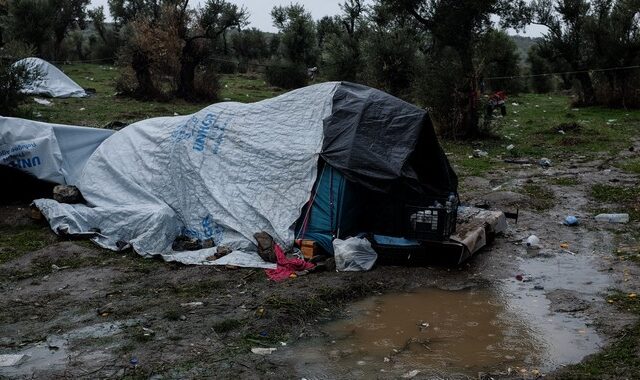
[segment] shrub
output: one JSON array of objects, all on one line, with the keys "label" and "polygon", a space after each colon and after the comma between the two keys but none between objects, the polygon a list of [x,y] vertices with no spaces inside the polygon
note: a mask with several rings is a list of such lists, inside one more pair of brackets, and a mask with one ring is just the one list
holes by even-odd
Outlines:
[{"label": "shrub", "polygon": [[40,74],[32,71],[27,70],[23,65],[13,65],[10,60],[0,59],[0,115],[9,116],[15,115],[22,100],[27,97],[19,91],[25,86],[32,81],[37,80]]},{"label": "shrub", "polygon": [[293,89],[306,86],[308,80],[307,71],[304,65],[298,64],[294,64],[289,62],[275,61],[274,63],[266,68],[265,74],[266,80],[270,85],[286,89]]},{"label": "shrub", "polygon": [[199,68],[196,72],[194,85],[195,94],[195,98],[210,101],[215,101],[219,100],[219,94],[221,86],[220,77],[213,66]]}]

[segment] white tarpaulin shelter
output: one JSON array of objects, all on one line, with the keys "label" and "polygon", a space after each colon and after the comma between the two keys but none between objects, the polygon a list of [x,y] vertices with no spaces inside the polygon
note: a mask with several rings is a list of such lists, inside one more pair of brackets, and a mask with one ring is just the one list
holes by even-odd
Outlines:
[{"label": "white tarpaulin shelter", "polygon": [[39,58],[31,57],[17,61],[14,65],[24,65],[28,71],[37,71],[40,75],[39,79],[28,84],[23,88],[21,92],[31,95],[41,95],[58,98],[79,97],[86,97],[87,95],[84,89],[75,82],[56,67],[50,63]]},{"label": "white tarpaulin shelter", "polygon": [[79,180],[82,170],[93,151],[106,139],[115,132],[110,130],[46,123],[16,118],[0,117],[0,164],[14,167],[30,173],[39,179],[62,184],[75,184]]},{"label": "white tarpaulin shelter", "polygon": [[[84,165],[81,160],[75,161],[81,169],[79,175],[65,179],[79,188],[87,204],[62,204],[50,199],[39,199],[34,202],[49,222],[53,230],[71,233],[84,233],[98,227],[101,233],[92,239],[103,247],[116,250],[126,241],[142,256],[162,255],[166,260],[206,264],[215,249],[181,252],[172,251],[173,240],[181,234],[204,240],[212,237],[215,243],[231,247],[237,251],[219,260],[236,265],[272,267],[264,264],[257,254],[244,254],[238,250],[254,251],[253,234],[265,230],[282,244],[289,245],[294,241],[292,228],[309,196],[316,178],[318,159],[323,144],[323,120],[331,113],[332,99],[337,83],[326,83],[297,90],[275,98],[251,104],[231,103],[214,104],[192,115],[149,119],[135,123],[113,134],[95,149]],[[15,119],[4,119],[0,129],[3,133]]]}]

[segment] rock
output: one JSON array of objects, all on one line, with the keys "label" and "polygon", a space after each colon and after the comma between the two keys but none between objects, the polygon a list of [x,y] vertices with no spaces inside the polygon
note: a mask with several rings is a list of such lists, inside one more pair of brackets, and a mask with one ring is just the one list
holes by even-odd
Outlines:
[{"label": "rock", "polygon": [[175,251],[189,251],[198,250],[203,248],[202,242],[200,240],[182,235],[176,237],[176,238],[172,244],[172,249]]},{"label": "rock", "polygon": [[58,185],[53,188],[53,199],[60,203],[70,203],[68,204],[80,203],[82,199],[79,189],[75,186],[69,185]]},{"label": "rock", "polygon": [[275,253],[274,246],[273,248],[274,243],[273,238],[266,232],[262,231],[263,232],[253,234],[258,246],[258,254],[263,260],[267,262],[276,263],[277,259]]}]

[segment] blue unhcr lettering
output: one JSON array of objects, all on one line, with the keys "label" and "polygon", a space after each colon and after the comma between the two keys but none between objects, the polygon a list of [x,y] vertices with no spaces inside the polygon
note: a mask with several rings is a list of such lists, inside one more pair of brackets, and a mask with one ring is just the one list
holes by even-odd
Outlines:
[{"label": "blue unhcr lettering", "polygon": [[172,134],[172,141],[177,142],[184,140],[190,139],[193,135],[199,120],[196,116],[192,116],[186,123],[180,125],[176,128]]},{"label": "blue unhcr lettering", "polygon": [[212,125],[214,125],[217,118],[214,114],[208,113],[204,118],[200,124],[200,127],[197,133],[195,141],[194,140],[193,150],[202,152],[205,148],[206,140],[211,129]]}]

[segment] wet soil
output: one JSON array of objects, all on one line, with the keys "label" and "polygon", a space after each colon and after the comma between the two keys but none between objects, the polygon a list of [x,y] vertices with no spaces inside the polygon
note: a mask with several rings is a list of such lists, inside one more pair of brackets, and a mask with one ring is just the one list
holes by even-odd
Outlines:
[{"label": "wet soil", "polygon": [[[518,165],[492,171],[482,178],[464,178],[460,197],[471,204],[483,202],[503,211],[520,210],[518,222],[479,254],[459,267],[406,267],[378,266],[366,273],[315,273],[277,284],[268,281],[262,270],[185,266],[140,258],[132,252],[123,254],[101,250],[87,242],[55,239],[45,226],[34,227],[25,204],[0,207],[0,227],[4,232],[28,227],[41,234],[44,248],[29,250],[0,266],[0,354],[26,354],[25,360],[17,367],[0,367],[0,377],[15,378],[229,378],[302,378],[307,372],[324,379],[336,374],[352,378],[362,373],[377,377],[452,378],[478,378],[478,372],[491,373],[494,378],[536,378],[538,371],[549,374],[610,343],[619,331],[635,322],[635,317],[606,302],[606,294],[614,288],[624,292],[637,291],[640,280],[637,265],[614,255],[618,243],[638,231],[638,220],[625,225],[599,224],[591,218],[597,210],[624,211],[614,204],[596,204],[589,196],[593,183],[638,186],[638,177],[621,172],[605,159],[592,161],[576,157],[548,169]],[[460,342],[474,339],[473,327],[481,327],[483,340],[461,346],[448,339],[438,352],[438,337],[427,329],[433,354],[419,344],[393,359],[387,350],[360,358],[341,353],[348,348],[331,348],[344,328],[333,329],[331,324],[349,318],[377,302],[372,296],[402,298],[405,292],[421,295],[433,314],[440,303],[471,308],[460,312]],[[453,332],[456,328],[439,323],[447,318],[398,311],[387,313],[405,330],[419,333],[418,321]],[[541,249],[527,250],[522,243],[532,233],[541,239]],[[581,225],[571,228],[560,224],[566,215],[577,215]],[[277,348],[270,356],[253,353],[251,348]],[[442,363],[443,351],[453,352],[454,363]],[[535,189],[542,189],[554,199],[537,199]],[[339,361],[356,359],[347,373]],[[486,346],[501,347],[495,355],[486,355]],[[572,185],[560,185],[557,178],[572,178]],[[309,353],[308,347],[315,344],[323,353]],[[470,304],[464,302],[469,292],[475,293]],[[392,344],[396,349],[411,334]]]}]

